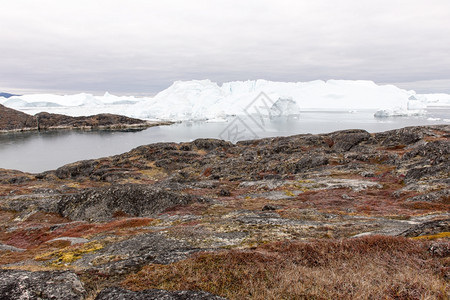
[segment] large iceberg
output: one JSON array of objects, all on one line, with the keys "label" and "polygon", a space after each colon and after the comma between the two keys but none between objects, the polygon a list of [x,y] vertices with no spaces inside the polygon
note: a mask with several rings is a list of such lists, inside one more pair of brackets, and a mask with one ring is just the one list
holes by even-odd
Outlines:
[{"label": "large iceberg", "polygon": [[303,110],[353,110],[370,109],[377,112],[376,116],[409,115],[421,114],[430,102],[435,105],[443,105],[450,104],[450,95],[442,94],[419,95],[412,91],[404,90],[392,85],[378,85],[371,81],[355,80],[337,80],[301,82],[276,82],[264,80],[240,81],[227,82],[220,85],[209,80],[193,80],[191,81],[176,81],[171,86],[152,97],[115,96],[108,93],[100,96],[85,93],[69,95],[35,94],[6,98],[0,97],[0,104],[24,111],[32,114],[42,111],[67,114],[72,116],[99,113],[115,113],[145,119],[152,119],[178,121],[191,120],[225,120],[227,116],[244,115],[251,111],[270,116],[274,115],[277,110],[283,115],[298,115]]},{"label": "large iceberg", "polygon": [[403,90],[391,85],[384,85],[380,86],[371,81],[358,81],[338,80],[303,82],[292,83],[288,82],[274,82],[265,80],[228,82],[220,85],[209,80],[196,80],[192,81],[177,81],[167,89],[159,93],[154,97],[141,102],[133,106],[128,107],[127,114],[136,117],[150,119],[190,120],[188,119],[213,119],[225,115],[242,115],[248,112],[248,107],[253,105],[262,92],[272,101],[271,106],[279,99],[292,99],[292,105],[302,110],[319,109],[341,110],[372,109],[398,107],[406,110],[409,96],[416,94],[412,91]]}]

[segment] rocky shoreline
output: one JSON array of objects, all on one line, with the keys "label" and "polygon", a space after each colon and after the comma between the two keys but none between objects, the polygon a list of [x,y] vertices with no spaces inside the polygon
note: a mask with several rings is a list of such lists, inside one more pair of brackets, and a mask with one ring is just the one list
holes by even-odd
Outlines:
[{"label": "rocky shoreline", "polygon": [[450,291],[450,202],[449,179],[450,125],[410,127],[378,133],[369,133],[363,130],[348,130],[316,135],[308,134],[231,143],[213,139],[199,139],[189,143],[161,143],[142,146],[120,155],[73,163],[48,172],[36,174],[0,169],[0,294],[6,299],[275,299],[362,298],[412,299],[425,298],[445,299]]},{"label": "rocky shoreline", "polygon": [[125,116],[110,114],[101,114],[90,116],[74,117],[58,114],[53,114],[44,112],[36,114],[34,116],[0,105],[0,133],[9,133],[29,131],[65,130],[107,130],[142,129],[154,126],[167,125],[173,124],[173,122],[169,122],[149,121],[126,117]]}]

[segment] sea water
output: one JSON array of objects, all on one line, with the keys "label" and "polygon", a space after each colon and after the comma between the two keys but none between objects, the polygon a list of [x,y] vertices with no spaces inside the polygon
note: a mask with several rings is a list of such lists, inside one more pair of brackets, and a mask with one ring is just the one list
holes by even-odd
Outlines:
[{"label": "sea water", "polygon": [[77,130],[0,134],[0,168],[18,170],[35,173],[55,169],[65,164],[81,160],[97,158],[123,153],[139,146],[159,142],[185,142],[192,141],[198,138],[218,138],[236,142],[240,140],[289,135],[325,133],[347,129],[364,129],[370,132],[378,132],[410,126],[420,125],[449,124],[450,114],[450,109],[438,108],[440,109],[429,109],[426,116],[387,118],[381,119],[373,117],[374,111],[304,111],[297,117],[268,118],[248,117],[229,117],[226,122],[186,122],[165,126],[153,127],[140,131],[81,131]]}]

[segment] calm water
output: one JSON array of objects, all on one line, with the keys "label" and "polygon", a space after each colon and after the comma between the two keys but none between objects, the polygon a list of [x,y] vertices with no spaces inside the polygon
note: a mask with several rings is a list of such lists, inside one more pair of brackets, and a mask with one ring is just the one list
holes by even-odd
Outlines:
[{"label": "calm water", "polygon": [[[197,138],[220,138],[233,141],[262,137],[281,136],[308,133],[323,133],[346,129],[364,129],[370,132],[375,132],[415,125],[448,124],[450,109],[429,110],[426,117],[404,117],[381,119],[373,118],[374,111],[361,111],[353,113],[345,112],[304,112],[299,118],[279,119],[270,120],[266,119],[232,118],[226,123],[208,123],[200,122],[175,124],[171,126],[152,127],[142,131],[134,132],[122,132],[94,131],[90,132],[72,131],[60,131],[40,133],[21,133],[0,135],[0,168],[15,169],[30,172],[40,172],[57,168],[65,164],[85,159],[97,158],[126,152],[138,146],[158,142],[180,142],[191,141]],[[431,120],[427,118],[438,118],[442,120]]]}]

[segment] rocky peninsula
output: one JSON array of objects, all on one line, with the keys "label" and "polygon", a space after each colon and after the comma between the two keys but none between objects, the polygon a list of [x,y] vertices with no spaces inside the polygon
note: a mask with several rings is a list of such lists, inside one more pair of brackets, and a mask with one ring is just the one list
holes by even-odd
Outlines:
[{"label": "rocky peninsula", "polygon": [[[410,127],[372,134],[363,130],[348,130],[316,135],[309,134],[244,141],[234,144],[216,139],[199,139],[189,143],[161,143],[142,146],[120,155],[73,163],[48,172],[36,174],[0,169],[0,295],[5,299],[360,299],[447,299],[450,291],[450,202],[449,179],[450,125]],[[37,119],[45,120],[46,114],[37,117],[20,115],[14,128],[37,127]]]},{"label": "rocky peninsula", "polygon": [[27,131],[62,130],[70,130],[74,129],[83,130],[102,130],[143,129],[148,127],[173,124],[170,122],[153,122],[112,114],[99,114],[91,116],[72,117],[66,115],[43,112],[37,114],[33,116],[4,106],[0,104],[0,133],[5,133]]}]

